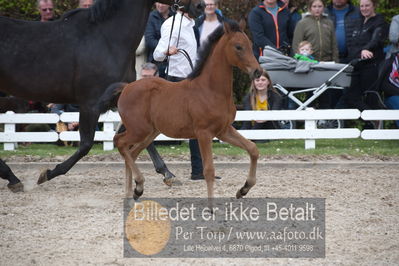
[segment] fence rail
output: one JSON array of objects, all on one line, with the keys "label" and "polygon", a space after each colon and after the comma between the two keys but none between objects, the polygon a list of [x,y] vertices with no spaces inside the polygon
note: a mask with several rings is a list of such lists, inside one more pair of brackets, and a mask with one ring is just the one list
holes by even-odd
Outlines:
[{"label": "fence rail", "polygon": [[[399,139],[399,129],[391,130],[378,129],[361,131],[355,128],[319,129],[316,127],[317,120],[350,120],[362,118],[364,120],[399,120],[399,110],[368,110],[361,112],[356,109],[315,110],[310,108],[306,110],[258,111],[238,111],[236,116],[235,121],[241,121],[264,120],[271,121],[292,120],[305,121],[305,128],[287,130],[279,129],[257,130],[238,130],[245,137],[254,140],[277,139],[305,139],[305,149],[314,149],[316,146],[316,139],[331,139],[360,138],[373,140],[380,139]],[[0,132],[0,142],[4,143],[4,150],[14,150],[17,142],[54,142],[58,140],[67,141],[80,141],[79,131],[65,131],[60,133],[52,132],[16,132],[16,124],[55,124],[59,122],[74,122],[79,120],[79,113],[64,113],[60,115],[54,114],[16,114],[10,111],[4,114],[0,114],[0,124],[4,124],[4,132]],[[95,132],[95,141],[103,142],[104,150],[113,150],[113,140],[116,126],[120,121],[119,113],[110,111],[100,116],[99,122],[104,123],[103,130]],[[161,134],[156,139],[156,141],[161,141],[176,140]]]}]

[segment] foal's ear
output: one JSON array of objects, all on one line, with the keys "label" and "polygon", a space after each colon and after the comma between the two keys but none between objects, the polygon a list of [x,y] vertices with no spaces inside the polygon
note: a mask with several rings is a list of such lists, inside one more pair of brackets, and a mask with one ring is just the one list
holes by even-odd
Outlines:
[{"label": "foal's ear", "polygon": [[245,18],[241,18],[239,22],[239,26],[240,30],[244,32],[246,28],[246,22]]}]

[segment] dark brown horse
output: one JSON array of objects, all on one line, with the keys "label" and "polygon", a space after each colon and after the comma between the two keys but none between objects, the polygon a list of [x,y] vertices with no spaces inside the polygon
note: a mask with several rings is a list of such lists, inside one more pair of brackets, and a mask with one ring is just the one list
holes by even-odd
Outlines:
[{"label": "dark brown horse", "polygon": [[[244,185],[236,194],[237,199],[244,196],[256,182],[256,170],[258,155],[258,151],[255,144],[241,136],[232,126],[235,117],[236,109],[234,104],[232,87],[233,79],[233,65],[253,76],[259,76],[262,70],[252,52],[250,40],[236,22],[225,22],[223,26],[218,28],[209,38],[207,44],[199,55],[200,60],[189,78],[178,83],[172,83],[159,78],[144,79],[131,83],[124,88],[118,101],[118,110],[126,128],[125,132],[115,135],[114,141],[120,153],[125,158],[126,174],[126,189],[127,197],[139,198],[143,192],[144,179],[135,162],[139,153],[161,133],[174,138],[188,138],[198,139],[204,167],[204,175],[207,183],[208,199],[212,200],[215,174],[212,156],[212,139],[216,137],[221,140],[244,149],[249,153],[251,161],[249,175]],[[132,172],[135,179],[136,187],[133,194],[132,187]]]},{"label": "dark brown horse", "polygon": [[[23,21],[0,16],[0,91],[29,100],[41,101],[57,103],[71,103],[80,105],[80,127],[79,131],[81,140],[79,149],[69,158],[51,170],[47,169],[39,176],[38,185],[68,172],[71,167],[91,150],[94,140],[95,130],[100,112],[100,100],[105,91],[110,84],[123,81],[131,82],[135,80],[134,61],[134,52],[137,48],[143,35],[148,17],[155,0],[99,0],[89,9],[76,9],[66,13],[59,20],[48,22]],[[175,4],[193,17],[200,15],[204,8],[201,0],[156,0],[166,4]],[[23,185],[6,164],[0,158],[0,177],[9,181],[8,187],[14,192],[23,190]],[[154,164],[162,167],[156,170],[162,173],[167,177],[173,176],[168,170],[152,145],[149,151],[151,158],[155,158]]]}]

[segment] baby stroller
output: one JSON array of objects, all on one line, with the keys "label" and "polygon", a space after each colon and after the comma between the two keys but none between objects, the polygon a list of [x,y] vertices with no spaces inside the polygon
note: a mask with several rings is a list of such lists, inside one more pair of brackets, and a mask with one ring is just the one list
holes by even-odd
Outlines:
[{"label": "baby stroller", "polygon": [[[261,65],[269,74],[275,88],[298,105],[297,110],[301,110],[305,109],[312,103],[322,94],[329,89],[342,89],[350,86],[351,80],[351,75],[353,68],[351,64],[339,64],[327,62],[313,63],[305,61],[300,61],[282,54],[277,50],[266,45],[263,55],[258,59]],[[295,95],[307,92],[312,92],[312,96],[303,102]],[[340,127],[340,122],[335,120],[335,127]],[[286,121],[291,129],[294,123]]]}]

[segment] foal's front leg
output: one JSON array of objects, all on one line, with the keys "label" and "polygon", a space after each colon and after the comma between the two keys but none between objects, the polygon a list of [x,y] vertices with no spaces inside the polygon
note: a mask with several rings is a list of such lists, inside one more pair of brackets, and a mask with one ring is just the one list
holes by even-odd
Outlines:
[{"label": "foal's front leg", "polygon": [[246,195],[251,188],[256,184],[256,175],[257,161],[259,156],[259,152],[257,148],[256,144],[240,135],[234,127],[230,126],[220,135],[216,137],[223,141],[246,150],[250,156],[250,168],[248,177],[244,185],[236,194],[236,198],[240,198]]},{"label": "foal's front leg", "polygon": [[201,133],[197,134],[200,151],[202,159],[203,167],[203,173],[207,184],[208,202],[209,207],[212,212],[212,202],[214,195],[214,186],[215,174],[215,170],[213,162],[212,149],[212,141],[213,137],[211,136],[206,132],[199,132]]}]

